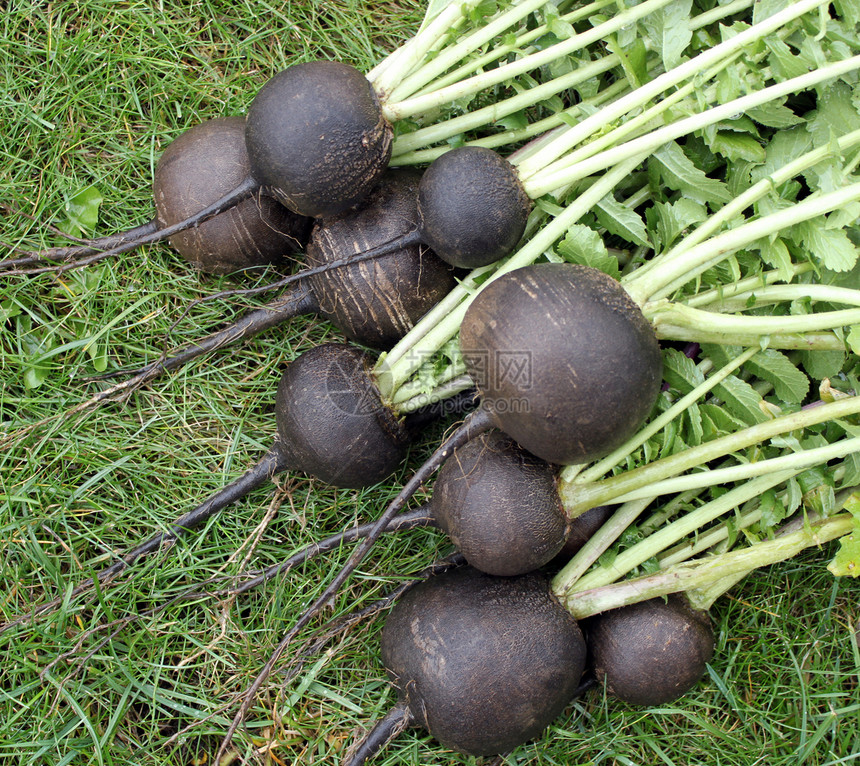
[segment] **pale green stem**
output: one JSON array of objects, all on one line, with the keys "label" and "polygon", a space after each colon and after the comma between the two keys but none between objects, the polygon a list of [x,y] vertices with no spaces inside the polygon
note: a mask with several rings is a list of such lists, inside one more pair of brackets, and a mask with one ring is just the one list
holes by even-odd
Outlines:
[{"label": "pale green stem", "polygon": [[392,160],[396,164],[403,164],[403,155],[420,148],[485,125],[491,124],[509,115],[524,109],[607,71],[618,65],[621,61],[616,55],[610,54],[586,65],[581,66],[571,72],[539,85],[533,86],[516,95],[464,114],[407,134],[398,138],[394,145]]},{"label": "pale green stem", "polygon": [[[581,65],[573,72],[527,90],[517,95],[463,115],[431,125],[400,137],[395,141],[392,162],[398,165],[430,162],[451,148],[447,146],[430,149],[420,149],[459,134],[497,121],[503,117],[516,112],[610,69],[620,63],[620,58],[613,53],[587,65]],[[672,95],[648,112],[621,126],[607,136],[601,136],[597,145],[589,144],[588,156],[632,133],[694,90],[698,83],[690,83],[683,91]],[[562,115],[555,115],[542,122],[539,132],[532,124],[526,130],[504,132],[491,137],[472,141],[465,144],[493,148],[519,141],[563,123]],[[751,5],[750,0],[742,0],[731,7],[722,7],[695,17],[690,20],[690,28],[694,30]],[[703,76],[702,80],[708,80],[741,54],[737,53]],[[618,80],[611,86],[616,92],[612,99],[630,87],[625,80]],[[563,113],[569,116],[582,111],[581,105],[576,105]],[[649,64],[650,69],[658,63],[656,59]]]},{"label": "pale green stem", "polygon": [[[483,70],[486,66],[511,53],[523,55],[533,52],[534,48],[525,47],[540,37],[548,33],[549,29],[546,24],[541,24],[530,30],[520,33],[510,44],[495,44],[483,55],[471,58],[459,67],[447,73],[433,82],[429,87],[412,95],[422,95],[456,83],[475,73]],[[598,12],[607,6],[615,4],[618,0],[597,0],[588,5],[580,7],[561,16],[561,20],[573,23]]]},{"label": "pale green stem", "polygon": [[479,4],[481,0],[459,0],[448,5],[434,18],[428,22],[406,43],[391,54],[368,73],[367,78],[383,104],[387,101],[389,94],[403,78],[414,70],[439,41],[449,34],[451,29],[463,21],[469,9]]},{"label": "pale green stem", "polygon": [[776,84],[672,123],[649,134],[632,140],[595,155],[571,167],[561,167],[557,164],[546,171],[525,179],[524,183],[527,193],[535,198],[600,171],[632,155],[649,154],[668,142],[768,102],[809,88],[824,81],[838,77],[860,68],[860,56],[855,56],[820,68],[808,73]]},{"label": "pale green stem", "polygon": [[[731,56],[796,18],[823,4],[822,0],[800,0],[787,8],[708,50],[677,66],[639,88],[567,131],[538,155],[534,156],[520,167],[521,178],[527,183],[527,188],[532,188],[532,176],[548,167],[568,151],[604,125],[608,124],[651,100],[660,94],[679,83],[695,76],[724,58]],[[539,196],[566,184],[550,182],[546,184],[538,183],[536,188],[543,189]]]},{"label": "pale green stem", "polygon": [[587,483],[559,483],[559,493],[562,504],[570,516],[574,517],[595,506],[608,503],[635,490],[653,485],[657,482],[678,475],[710,461],[765,441],[775,436],[830,420],[860,413],[860,394],[824,404],[780,416],[768,421],[750,426],[640,467],[599,481]]},{"label": "pale green stem", "polygon": [[807,169],[831,157],[845,152],[860,143],[860,130],[855,130],[802,155],[754,184],[748,189],[725,205],[680,241],[675,247],[645,264],[632,275],[632,280],[641,279],[653,268],[665,268],[665,264],[676,258],[682,258],[686,252],[714,234],[727,223],[740,217],[746,209],[778,187]]},{"label": "pale green stem", "polygon": [[545,65],[596,42],[660,8],[669,4],[673,0],[646,0],[589,30],[537,52],[434,92],[396,103],[390,102],[385,105],[384,111],[386,118],[393,122],[417,114],[429,111],[439,106],[478,92],[514,78],[522,74]]},{"label": "pale green stem", "polygon": [[860,323],[860,309],[854,308],[797,315],[763,316],[749,316],[718,313],[690,307],[680,303],[663,301],[645,304],[642,312],[651,321],[658,338],[676,338],[668,328],[676,329],[685,328],[714,336],[720,334],[735,336],[753,336],[762,339],[778,334],[783,335],[817,332],[848,326]]},{"label": "pale green stem", "polygon": [[598,567],[583,576],[581,567],[572,567],[569,562],[554,580],[558,587],[569,594],[607,585],[620,579],[642,564],[704,525],[731,511],[760,494],[791,478],[796,472],[788,470],[756,479],[735,487],[719,497],[706,503],[656,531],[626,550],[621,552],[609,563]]},{"label": "pale green stem", "polygon": [[855,183],[832,192],[811,196],[786,208],[722,232],[686,250],[683,258],[676,258],[652,270],[646,275],[637,279],[636,272],[625,282],[624,287],[638,305],[661,298],[670,285],[677,289],[676,282],[685,283],[716,263],[756,241],[806,220],[823,215],[841,207],[854,199],[860,199],[860,183]]},{"label": "pale green stem", "polygon": [[[685,298],[683,303],[696,308],[733,300],[741,296],[757,295],[760,290],[768,289],[774,282],[784,279],[780,270],[770,270],[732,283],[719,286]],[[791,265],[791,278],[795,277],[813,270],[813,265],[808,262]]]},{"label": "pale green stem", "polygon": [[[587,469],[579,473],[576,479],[576,483],[587,483],[598,480],[622,462],[625,458],[672,421],[699,399],[724,380],[759,351],[757,348],[744,351],[676,402],[669,408],[651,421],[625,443]],[[563,468],[559,480],[566,482],[573,481]]]},{"label": "pale green stem", "polygon": [[450,398],[456,394],[474,387],[474,383],[468,375],[460,375],[438,383],[430,393],[418,394],[409,399],[393,406],[393,408],[398,414],[403,415],[413,412],[425,406]]},{"label": "pale green stem", "polygon": [[689,299],[683,300],[686,306],[694,308],[707,307],[707,311],[732,312],[739,312],[764,306],[804,299],[816,302],[824,302],[860,306],[860,290],[820,284],[791,284],[765,286],[744,290],[734,290],[731,295],[714,295],[710,301],[704,300],[697,294],[695,303]]},{"label": "pale green stem", "polygon": [[[521,129],[505,131],[481,138],[466,141],[464,145],[491,148],[508,145],[543,135],[546,141],[546,133],[561,126],[566,127],[565,119],[570,120],[579,119],[588,109],[599,107],[630,88],[626,80],[618,80],[601,91],[596,96],[574,105],[559,113],[548,116]],[[451,136],[446,127],[447,120],[395,139],[393,150],[392,163],[398,165],[429,163],[451,149],[448,145],[406,152],[402,150],[403,142],[409,141],[410,145],[430,145]],[[540,148],[541,138],[535,138],[531,145],[523,152],[523,156],[529,156]]]},{"label": "pale green stem", "polygon": [[674,593],[706,588],[716,582],[791,558],[806,548],[821,545],[850,533],[855,525],[851,514],[842,514],[809,525],[794,532],[741,549],[673,566],[653,575],[635,578],[603,587],[571,594],[567,594],[553,583],[552,590],[565,608],[578,620],[607,610]]},{"label": "pale green stem", "polygon": [[[385,397],[389,399],[395,395],[397,390],[433,354],[457,334],[464,314],[477,292],[464,294],[461,301],[451,308],[444,317],[434,316],[435,322],[425,331],[423,327],[416,335],[419,339],[406,346],[406,338],[398,344],[389,356],[380,359],[373,371]],[[532,263],[565,234],[569,227],[590,210],[619,184],[643,161],[644,157],[634,157],[609,170],[572,201],[530,239],[513,255],[498,266],[489,279],[481,285],[479,289],[502,274]],[[426,316],[418,325],[424,325]],[[486,274],[489,269],[484,269],[481,273]]]},{"label": "pale green stem", "polygon": [[536,10],[547,4],[548,0],[524,0],[516,3],[508,10],[489,20],[479,28],[467,35],[460,37],[456,43],[448,47],[419,69],[401,80],[391,92],[389,99],[390,103],[398,103],[413,96],[424,86],[435,78],[444,73],[474,51],[478,50],[488,42]]},{"label": "pale green stem", "polygon": [[[417,380],[413,380],[399,388],[396,396],[392,398],[391,403],[398,411],[407,402],[422,395],[422,382],[419,377]],[[458,358],[456,362],[452,362],[449,366],[438,375],[433,382],[434,388],[438,386],[446,384],[451,380],[465,374],[465,365],[462,360]]]},{"label": "pale green stem", "polygon": [[793,471],[797,472],[851,454],[860,452],[860,437],[839,440],[825,446],[807,449],[778,457],[717,469],[709,469],[652,483],[647,486],[615,497],[613,502],[628,502],[647,497],[670,494],[694,488],[728,484],[732,482],[742,481],[774,472]]},{"label": "pale green stem", "polygon": [[612,515],[589,539],[576,553],[564,567],[564,571],[571,582],[575,582],[624,532],[650,503],[655,498],[644,498],[639,500],[622,504],[614,511]]},{"label": "pale green stem", "polygon": [[697,328],[663,325],[657,337],[664,340],[747,347],[761,347],[763,343],[774,350],[827,351],[845,352],[847,348],[845,342],[835,332],[812,332],[791,334],[775,333],[767,336],[718,332],[708,332]]}]

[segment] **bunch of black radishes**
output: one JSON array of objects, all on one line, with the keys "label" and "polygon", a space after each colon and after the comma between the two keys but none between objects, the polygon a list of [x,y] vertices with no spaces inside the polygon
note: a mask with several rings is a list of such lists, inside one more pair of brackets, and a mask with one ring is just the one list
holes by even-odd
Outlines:
[{"label": "bunch of black radishes", "polygon": [[[468,562],[413,587],[393,608],[382,636],[382,656],[400,702],[352,751],[347,762],[357,766],[406,725],[422,725],[447,746],[475,756],[503,753],[539,734],[593,677],[620,699],[639,705],[662,704],[686,692],[701,678],[715,646],[707,614],[678,594],[703,586],[698,562],[613,600],[589,602],[570,589],[576,577],[550,580],[544,573],[600,530],[606,538],[588,554],[594,562],[635,516],[625,504],[643,500],[640,484],[610,490],[604,501],[623,504],[615,514],[581,496],[597,485],[559,474],[557,467],[592,464],[638,441],[661,390],[663,358],[653,319],[642,307],[677,277],[679,257],[651,261],[649,280],[667,264],[666,282],[623,284],[592,266],[537,262],[545,247],[493,270],[491,265],[539,241],[528,230],[533,199],[547,182],[484,146],[446,150],[422,172],[389,168],[394,133],[390,117],[401,115],[409,94],[393,102],[390,64],[374,82],[344,64],[320,61],[296,65],[273,76],[252,100],[246,118],[222,118],[191,128],[168,147],[155,169],[155,220],[129,232],[0,261],[5,271],[69,269],[164,238],[200,270],[227,273],[277,262],[285,252],[306,249],[308,269],[288,277],[289,288],[264,308],[176,353],[133,372],[140,382],[302,313],[319,313],[357,344],[328,344],[304,352],[285,370],[276,395],[277,435],[269,452],[250,471],[98,574],[103,585],[139,558],[190,531],[281,470],[303,471],[337,487],[367,487],[385,480],[402,462],[410,442],[441,400],[458,393],[471,414],[409,481],[379,519],[318,544],[315,553],[359,537],[363,541],[317,602],[300,616],[291,635],[310,622],[383,533],[423,524],[444,530]],[[403,350],[377,361],[364,347],[387,351],[404,339],[428,337],[441,328],[432,312],[455,324],[460,346],[450,374],[421,408],[401,392],[408,373],[397,372]],[[860,412],[856,395],[790,420],[734,435],[698,461],[714,460],[773,436]],[[572,201],[559,194],[571,210],[597,203],[643,160],[633,149]],[[405,512],[408,498],[438,470],[432,501],[425,507]],[[651,471],[662,480],[695,466],[655,461]],[[816,529],[815,540],[837,538],[846,528],[839,518]],[[722,582],[753,567],[733,558],[713,581]],[[690,272],[732,251],[728,246],[699,255]],[[853,454],[859,447],[847,442],[825,459]],[[458,303],[452,297],[457,282],[470,296]],[[791,530],[784,538],[801,547],[809,543]],[[75,588],[75,596],[96,584],[90,580]],[[823,457],[810,455],[794,472]]]}]

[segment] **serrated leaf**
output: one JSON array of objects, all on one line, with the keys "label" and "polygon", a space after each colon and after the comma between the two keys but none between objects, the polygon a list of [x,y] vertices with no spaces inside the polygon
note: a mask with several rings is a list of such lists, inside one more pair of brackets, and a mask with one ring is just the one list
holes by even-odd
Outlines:
[{"label": "serrated leaf", "polygon": [[748,369],[759,377],[771,383],[774,387],[774,392],[779,399],[788,403],[800,403],[805,397],[809,390],[809,378],[793,364],[785,354],[773,349],[764,349],[747,361],[746,365]]},{"label": "serrated leaf", "polygon": [[801,359],[804,368],[811,378],[817,380],[821,380],[834,377],[838,375],[845,363],[846,356],[844,352],[840,351],[820,351],[805,351],[801,353]]},{"label": "serrated leaf", "polygon": [[718,202],[725,203],[732,200],[724,183],[710,178],[698,168],[694,164],[684,153],[680,146],[674,141],[663,146],[652,154],[652,159],[659,164],[664,182],[671,188],[681,192],[685,196],[702,204]]},{"label": "serrated leaf", "polygon": [[708,142],[711,149],[715,152],[720,154],[733,161],[744,160],[760,163],[765,161],[766,156],[765,148],[751,135],[725,130],[719,130]]},{"label": "serrated leaf", "polygon": [[843,576],[860,577],[860,532],[853,532],[839,540],[840,546],[835,557],[828,565],[828,570],[837,577]]},{"label": "serrated leaf", "polygon": [[714,394],[724,402],[726,408],[736,417],[748,425],[762,422],[768,419],[760,407],[762,397],[747,383],[736,376],[731,375],[715,387]]},{"label": "serrated leaf", "polygon": [[758,240],[751,248],[760,252],[762,260],[771,267],[777,270],[780,280],[788,282],[793,278],[794,271],[793,264],[789,250],[782,239],[778,238],[772,241],[768,239]]},{"label": "serrated leaf", "polygon": [[776,170],[810,150],[813,143],[812,137],[803,125],[793,128],[781,130],[774,134],[767,146],[766,157],[764,163],[754,168],[751,173],[752,180],[756,182],[770,175]]},{"label": "serrated leaf", "polygon": [[822,221],[811,220],[802,222],[795,227],[806,249],[821,265],[830,270],[838,272],[850,271],[858,261],[858,249],[852,242],[844,229],[829,229]]},{"label": "serrated leaf", "polygon": [[608,252],[599,234],[589,227],[582,224],[575,224],[568,229],[565,239],[557,246],[557,252],[566,262],[586,265],[599,270],[617,279],[620,277],[620,269],[617,259]]},{"label": "serrated leaf", "polygon": [[773,36],[764,42],[770,52],[768,60],[777,81],[782,81],[806,74],[809,68],[800,56],[795,55],[784,41]]},{"label": "serrated leaf", "polygon": [[646,216],[649,226],[649,230],[656,233],[656,237],[651,238],[655,243],[655,249],[658,245],[665,250],[675,241],[680,234],[693,224],[704,221],[708,217],[706,208],[694,200],[682,197],[673,203],[656,203],[646,210]]},{"label": "serrated leaf", "polygon": [[817,145],[826,145],[834,135],[838,137],[852,131],[860,128],[860,114],[853,102],[854,91],[848,84],[842,81],[837,81],[829,85],[819,86],[818,91],[817,107],[807,124],[807,129]]},{"label": "serrated leaf", "polygon": [[846,343],[852,352],[857,355],[860,355],[860,323],[852,326],[846,337]]},{"label": "serrated leaf", "polygon": [[692,0],[677,0],[649,14],[640,22],[648,38],[652,42],[654,49],[661,57],[666,70],[672,69],[680,63],[682,56],[692,37],[692,33],[689,22],[692,8]]},{"label": "serrated leaf", "polygon": [[757,123],[769,127],[777,129],[783,129],[792,127],[802,123],[803,119],[799,117],[790,109],[784,105],[785,98],[780,101],[773,101],[751,109],[747,110],[746,114]]},{"label": "serrated leaf", "polygon": [[673,348],[665,348],[663,352],[663,378],[669,385],[684,394],[688,393],[693,389],[704,382],[705,377],[694,361],[678,350]]},{"label": "serrated leaf", "polygon": [[607,195],[597,205],[594,211],[600,225],[605,228],[608,232],[636,245],[650,247],[647,229],[641,216],[634,210],[618,201],[611,195]]}]

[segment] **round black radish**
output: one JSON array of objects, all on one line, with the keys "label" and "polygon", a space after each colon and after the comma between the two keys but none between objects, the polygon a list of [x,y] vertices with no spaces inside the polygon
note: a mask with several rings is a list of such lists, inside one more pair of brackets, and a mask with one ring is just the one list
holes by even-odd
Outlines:
[{"label": "round black radish", "polygon": [[245,135],[252,176],[258,183],[268,188],[289,208],[302,215],[321,217],[334,215],[358,203],[374,186],[390,159],[393,130],[382,113],[377,96],[367,79],[357,69],[337,62],[315,61],[292,66],[276,74],[260,90],[249,107]]},{"label": "round black radish", "polygon": [[[311,277],[313,291],[317,299],[319,313],[336,325],[350,340],[375,348],[388,348],[395,343],[456,284],[451,269],[430,250],[417,244],[407,244],[386,255]],[[366,199],[353,209],[316,222],[307,249],[307,265],[314,267],[367,251],[413,231],[418,223],[417,192],[421,175],[411,170],[387,170]]]},{"label": "round black radish", "polygon": [[370,374],[374,359],[366,352],[351,345],[331,343],[318,346],[303,353],[287,367],[279,383],[276,402],[276,418],[281,447],[291,468],[308,473],[339,487],[366,487],[381,481],[394,471],[404,457],[409,438],[406,427],[382,401]]},{"label": "round black radish", "polygon": [[382,658],[393,683],[415,723],[423,726],[444,745],[472,756],[504,753],[540,734],[562,711],[575,695],[585,663],[585,644],[578,624],[549,593],[547,580],[538,574],[499,578],[463,566],[426,580],[408,591],[389,613],[381,638]]},{"label": "round black radish", "polygon": [[[155,167],[153,189],[157,222],[160,228],[180,222],[222,197],[249,176],[250,168],[244,139],[245,120],[237,117],[215,118],[191,128],[169,143]],[[280,262],[285,254],[299,251],[306,243],[311,223],[310,219],[292,212],[268,195],[258,194],[201,224],[169,238],[170,244],[195,267],[207,273],[222,274]]]},{"label": "round black radish", "polygon": [[514,250],[525,229],[531,203],[513,166],[496,152],[482,147],[461,147],[441,155],[425,171],[419,190],[419,211],[421,218],[421,239],[445,261],[455,266],[472,269],[495,262]]},{"label": "round black radish", "polygon": [[653,706],[671,702],[690,690],[701,678],[714,652],[714,637],[708,613],[692,609],[682,595],[673,594],[666,599],[654,599],[611,610],[589,618],[585,625],[591,665],[598,680],[605,683],[608,691],[619,700],[635,705]]},{"label": "round black radish", "polygon": [[663,362],[656,336],[636,304],[615,280],[594,268],[569,264],[544,263],[513,270],[492,281],[478,294],[464,316],[460,332],[460,346],[468,371],[482,395],[482,402],[495,424],[530,452],[551,463],[566,464],[586,463],[606,454],[629,438],[647,418],[659,392]]},{"label": "round black radish", "polygon": [[556,555],[567,539],[569,522],[558,497],[555,470],[547,463],[528,453],[509,437],[496,430],[481,435],[455,451],[442,467],[435,482],[430,506],[433,517],[472,566],[489,574],[507,576],[527,573],[544,565]]}]

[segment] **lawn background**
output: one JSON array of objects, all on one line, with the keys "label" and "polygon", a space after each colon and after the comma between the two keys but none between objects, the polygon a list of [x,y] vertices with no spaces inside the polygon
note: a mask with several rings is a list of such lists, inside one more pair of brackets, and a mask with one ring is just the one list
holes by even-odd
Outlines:
[{"label": "lawn background", "polygon": [[[8,3],[0,19],[0,201],[36,219],[6,211],[0,222],[0,241],[23,245],[60,244],[41,224],[61,222],[68,197],[93,184],[104,197],[97,232],[106,233],[150,219],[152,167],[169,140],[204,118],[241,113],[266,79],[289,64],[315,58],[339,59],[366,70],[416,30],[423,9],[420,2],[115,2]],[[217,712],[247,686],[302,606],[313,599],[344,555],[332,555],[231,604],[201,598],[127,625],[104,647],[98,632],[76,647],[85,631],[156,605],[213,575],[231,575],[277,561],[302,544],[377,514],[403,475],[384,486],[361,491],[334,490],[300,476],[283,477],[229,510],[165,557],[151,557],[95,600],[72,605],[0,638],[0,762],[14,764],[209,764],[233,711]],[[0,454],[0,600],[4,621],[57,594],[185,511],[251,465],[267,449],[274,432],[272,403],[279,372],[296,355],[317,341],[342,339],[330,326],[312,318],[301,320],[158,381],[121,404],[110,404],[80,419],[58,418],[7,445]],[[792,562],[753,575],[713,608],[718,648],[709,674],[697,689],[674,705],[650,711],[619,705],[596,690],[572,706],[540,740],[518,748],[505,764],[827,765],[860,762],[860,653],[855,632],[860,612],[857,581],[835,581],[823,567],[831,552],[813,551]],[[234,283],[195,274],[167,247],[159,245],[65,277],[13,278],[0,282],[0,438],[61,413],[97,390],[85,380],[103,360],[113,367],[156,356],[188,301]],[[337,763],[342,750],[393,701],[377,660],[378,620],[341,637],[286,687],[276,675],[265,685],[235,743],[237,755],[259,763]],[[383,542],[329,611],[330,616],[369,602],[449,549],[438,534],[421,531]],[[377,760],[386,764],[479,763],[445,750],[420,731],[409,731]],[[173,345],[188,340],[266,300],[262,298],[199,305],[169,336]],[[409,459],[414,467],[449,422],[428,431]]]}]

